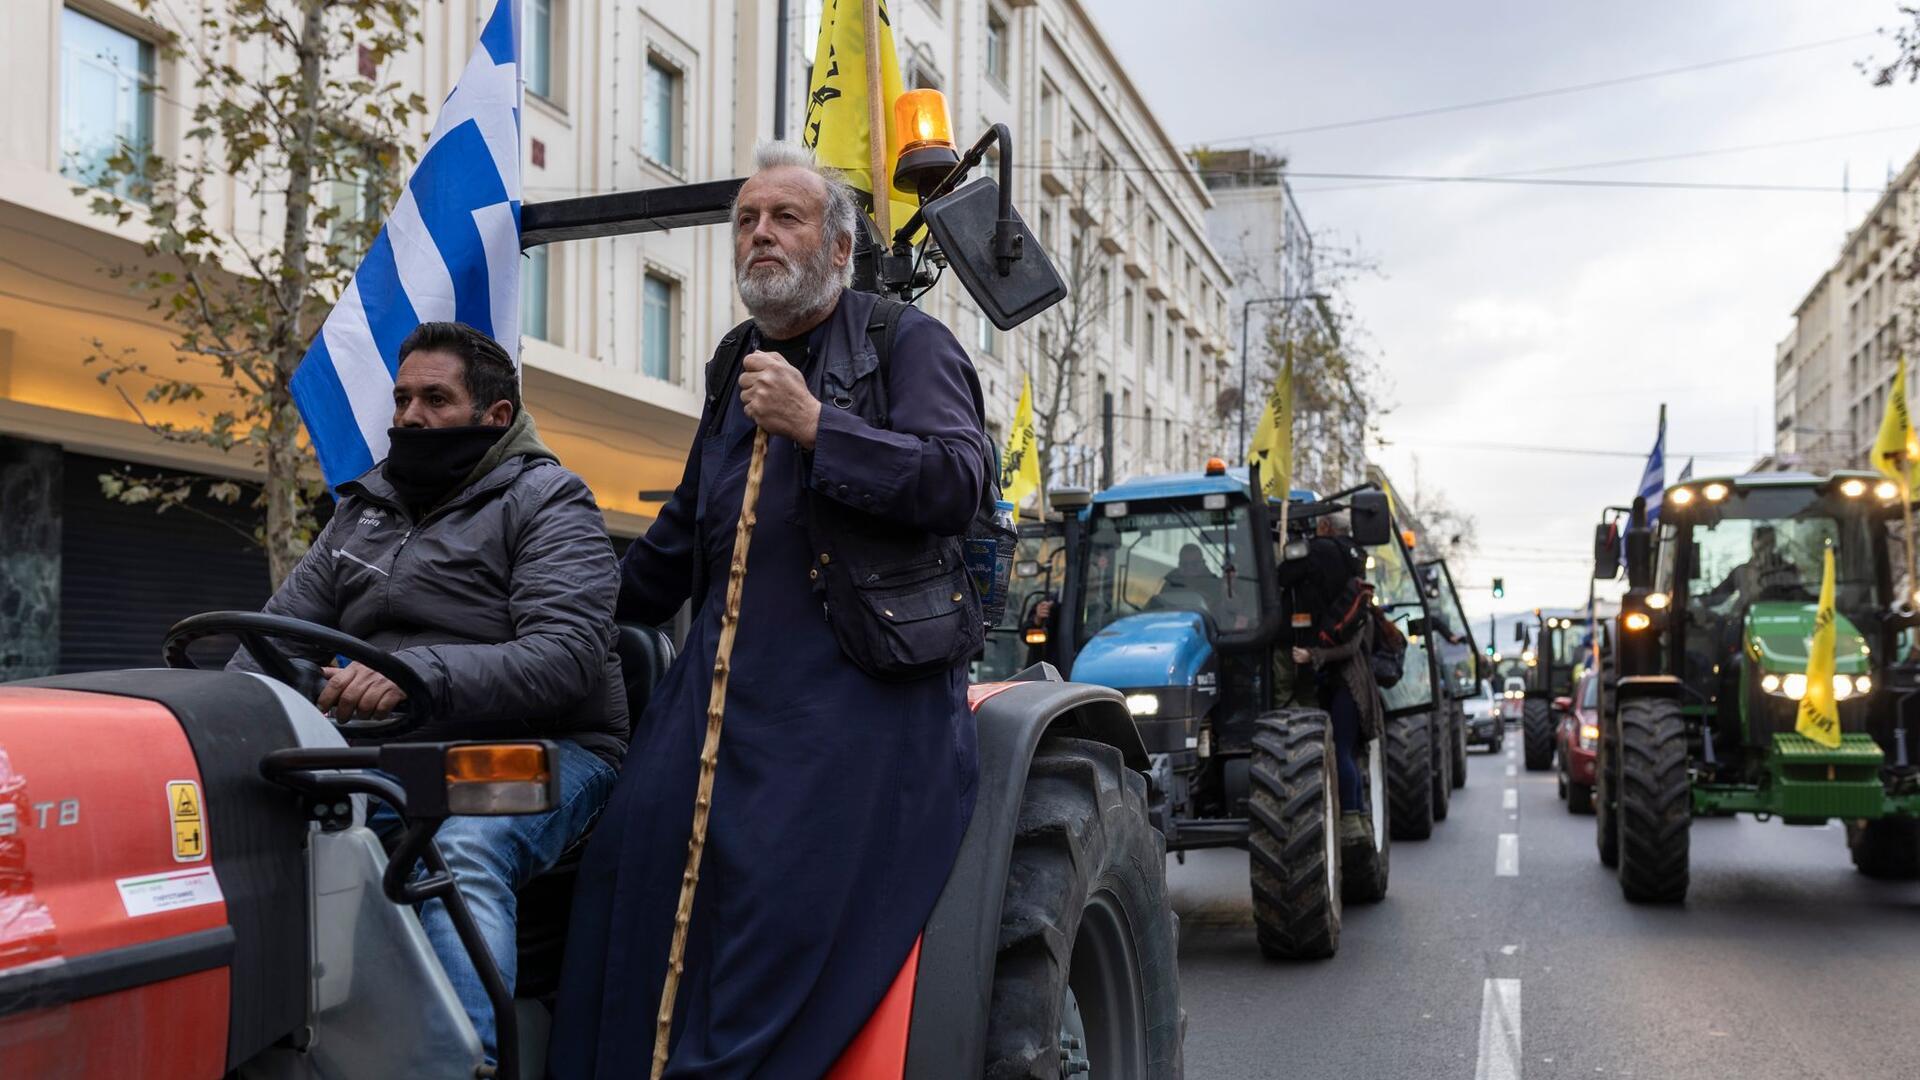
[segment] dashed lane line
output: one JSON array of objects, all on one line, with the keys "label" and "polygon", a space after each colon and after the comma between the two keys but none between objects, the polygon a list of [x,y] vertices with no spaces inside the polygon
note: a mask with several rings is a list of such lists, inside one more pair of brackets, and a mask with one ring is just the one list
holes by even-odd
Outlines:
[{"label": "dashed lane line", "polygon": [[1518,793],[1516,788],[1509,787],[1503,790],[1503,809],[1508,810],[1516,810],[1518,807]]},{"label": "dashed lane line", "polygon": [[1485,979],[1475,1080],[1520,1080],[1522,1056],[1521,1043],[1521,990],[1520,979]]},{"label": "dashed lane line", "polygon": [[1517,833],[1499,833],[1496,854],[1496,876],[1510,877],[1518,875],[1519,850]]},{"label": "dashed lane line", "polygon": [[1505,775],[1508,777],[1517,777],[1517,770],[1515,764],[1508,764],[1505,768]]}]

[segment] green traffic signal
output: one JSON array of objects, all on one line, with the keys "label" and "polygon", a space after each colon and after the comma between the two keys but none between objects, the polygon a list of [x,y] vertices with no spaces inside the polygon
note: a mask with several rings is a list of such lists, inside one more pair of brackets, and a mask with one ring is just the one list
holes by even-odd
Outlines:
[{"label": "green traffic signal", "polygon": [[1494,577],[1492,585],[1492,595],[1495,599],[1504,597],[1504,579],[1500,577]]}]

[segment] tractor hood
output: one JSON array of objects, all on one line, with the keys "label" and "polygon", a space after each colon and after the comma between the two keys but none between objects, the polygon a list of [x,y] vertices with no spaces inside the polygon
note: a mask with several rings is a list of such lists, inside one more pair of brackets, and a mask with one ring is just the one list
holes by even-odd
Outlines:
[{"label": "tractor hood", "polygon": [[[1757,662],[1761,671],[1782,674],[1806,671],[1816,612],[1816,604],[1796,602],[1763,601],[1752,604],[1746,618],[1746,637],[1749,653]],[[1858,674],[1866,672],[1869,666],[1865,639],[1846,616],[1836,612],[1835,670],[1836,674]]]},{"label": "tractor hood", "polygon": [[1202,615],[1192,611],[1167,611],[1146,613],[1120,618],[1097,633],[1079,652],[1073,666],[1072,680],[1124,690],[1195,687],[1206,674],[1210,680],[1213,651]]}]

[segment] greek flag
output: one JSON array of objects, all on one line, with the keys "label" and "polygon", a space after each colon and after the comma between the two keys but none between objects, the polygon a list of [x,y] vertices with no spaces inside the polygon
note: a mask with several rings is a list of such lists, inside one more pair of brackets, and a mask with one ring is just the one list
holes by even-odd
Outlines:
[{"label": "greek flag", "polygon": [[1664,440],[1666,430],[1664,408],[1663,407],[1656,440],[1648,457],[1636,494],[1645,500],[1647,521],[1650,527],[1657,523],[1665,483]]},{"label": "greek flag", "polygon": [[468,324],[495,338],[518,361],[519,317],[521,91],[517,0],[499,0],[465,69],[443,106],[420,160],[386,222],[292,378],[291,389],[331,488],[357,477],[386,456],[393,413],[392,391],[401,341],[421,322],[453,320]]}]

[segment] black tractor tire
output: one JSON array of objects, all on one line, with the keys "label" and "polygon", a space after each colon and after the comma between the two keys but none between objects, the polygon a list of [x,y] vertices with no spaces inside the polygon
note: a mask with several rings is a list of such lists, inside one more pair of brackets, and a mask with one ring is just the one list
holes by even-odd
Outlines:
[{"label": "black tractor tire", "polygon": [[1544,771],[1553,766],[1555,724],[1551,709],[1547,701],[1529,698],[1525,701],[1522,719],[1523,749],[1524,765],[1527,771]]},{"label": "black tractor tire", "polygon": [[1264,956],[1276,960],[1326,959],[1337,952],[1343,914],[1342,905],[1337,764],[1329,717],[1319,710],[1291,709],[1257,718],[1252,745],[1248,807],[1250,876],[1257,941]]},{"label": "black tractor tire", "polygon": [[1454,761],[1451,746],[1451,720],[1444,704],[1433,714],[1434,720],[1430,738],[1433,754],[1433,774],[1432,792],[1433,816],[1435,822],[1444,821],[1448,815],[1453,787]]},{"label": "black tractor tire", "polygon": [[1569,781],[1567,785],[1567,807],[1570,814],[1579,815],[1594,813],[1594,794],[1592,785]]},{"label": "black tractor tire", "polygon": [[1435,764],[1432,746],[1432,719],[1429,713],[1420,712],[1386,719],[1384,725],[1386,784],[1392,838],[1398,840],[1426,840],[1432,835],[1435,820],[1433,786],[1435,779]]},{"label": "black tractor tire", "polygon": [[1689,884],[1691,806],[1686,725],[1679,703],[1668,699],[1638,699],[1620,706],[1620,790],[1618,794],[1619,876],[1623,893],[1629,901],[1649,903],[1677,903],[1683,901]]},{"label": "black tractor tire", "polygon": [[1453,706],[1452,721],[1453,757],[1452,786],[1456,789],[1466,786],[1468,775],[1468,727],[1462,706],[1457,702]]},{"label": "black tractor tire", "polygon": [[1367,811],[1372,817],[1373,844],[1341,848],[1342,898],[1348,904],[1371,904],[1384,899],[1388,891],[1392,837],[1390,800],[1385,795],[1386,762],[1383,739],[1377,738],[1363,743],[1357,766],[1368,801]]},{"label": "black tractor tire", "polygon": [[1860,873],[1875,880],[1908,881],[1920,878],[1920,821],[1903,818],[1884,818],[1857,823],[1848,822],[1847,831],[1853,864]]},{"label": "black tractor tire", "polygon": [[1603,727],[1603,737],[1597,753],[1595,800],[1597,852],[1602,865],[1610,869],[1617,868],[1619,856],[1619,818],[1617,796],[1620,786],[1617,758],[1619,754],[1617,734],[1609,735]]},{"label": "black tractor tire", "polygon": [[[1094,1074],[1167,1080],[1183,1075],[1182,1025],[1177,964],[1177,922],[1166,891],[1164,839],[1148,818],[1146,779],[1126,766],[1119,749],[1085,739],[1043,738],[1029,768],[1009,864],[991,994],[984,1075],[999,1080],[1037,1080],[1062,1076],[1064,1061],[1090,1063]],[[1071,993],[1086,1038],[1082,1046],[1063,1046],[1063,1021]]]}]

